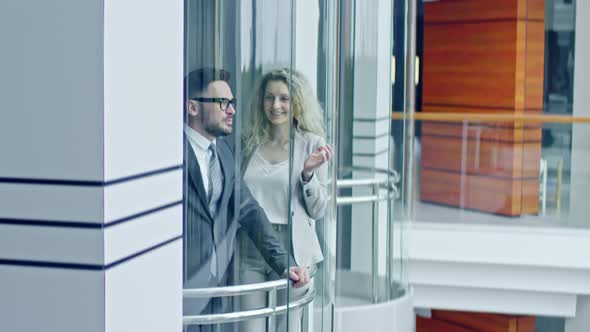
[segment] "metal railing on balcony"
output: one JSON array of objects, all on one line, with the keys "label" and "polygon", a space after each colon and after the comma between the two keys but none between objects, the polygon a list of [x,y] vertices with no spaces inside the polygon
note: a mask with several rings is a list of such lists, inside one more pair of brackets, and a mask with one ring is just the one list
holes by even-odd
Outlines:
[{"label": "metal railing on balcony", "polygon": [[[220,324],[224,324],[262,318],[266,320],[266,331],[274,331],[276,324],[276,316],[301,307],[305,318],[308,314],[309,308],[316,295],[315,289],[312,282],[304,295],[300,298],[283,305],[277,305],[277,292],[290,286],[287,278],[278,280],[252,284],[219,287],[183,289],[183,298],[208,298],[238,296],[258,292],[266,292],[268,306],[263,308],[223,313],[192,315],[183,316],[183,326],[198,325],[215,325],[219,328]],[[382,170],[359,168],[354,169],[386,173],[387,177],[383,179],[376,178],[341,180],[337,180],[337,188],[349,188],[363,186],[373,187],[373,194],[368,196],[361,196],[357,197],[349,196],[336,197],[337,205],[346,205],[373,202],[373,214],[372,227],[373,237],[372,260],[373,264],[372,271],[372,300],[376,304],[378,290],[377,257],[378,253],[376,244],[377,228],[377,212],[379,202],[395,199],[399,196],[395,183],[400,179],[394,170]],[[310,329],[306,321],[302,326],[302,331],[306,332]],[[380,194],[380,189],[386,189],[387,194]]]}]

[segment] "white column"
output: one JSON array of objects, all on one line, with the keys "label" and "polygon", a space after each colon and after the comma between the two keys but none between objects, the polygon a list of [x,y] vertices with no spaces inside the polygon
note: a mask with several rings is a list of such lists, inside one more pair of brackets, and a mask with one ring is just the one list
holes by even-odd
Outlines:
[{"label": "white column", "polygon": [[[391,1],[381,0],[356,3],[354,79],[353,160],[353,165],[376,168],[387,169],[389,164],[390,125],[391,61],[392,30],[391,26],[392,14]],[[371,247],[371,204],[353,206],[352,213],[352,231],[351,268],[356,271],[363,272],[371,272],[371,261],[370,257]],[[379,274],[384,275],[385,271],[387,207],[384,201],[379,207],[378,215],[379,219],[379,239]],[[354,171],[353,178],[363,178],[376,176],[386,178],[386,174],[375,174],[366,172]],[[363,196],[372,194],[370,189],[358,188],[353,190],[353,196]]]},{"label": "white column", "polygon": [[0,331],[110,331],[180,331],[182,310],[182,114],[183,28],[183,1],[93,0],[86,1],[68,0],[8,0],[0,3],[0,31],[3,53],[0,64],[0,168]]},{"label": "white column", "polygon": [[[573,124],[573,130],[571,158],[570,216],[570,219],[578,223],[582,223],[590,213],[590,206],[588,203],[588,197],[590,197],[590,170],[588,166],[590,163],[590,125],[586,124]],[[590,36],[586,33],[590,28],[590,22],[588,22],[586,14],[590,14],[590,4],[586,1],[576,1],[575,49],[574,82],[573,115],[580,117],[590,117],[590,94],[588,94],[588,87],[590,83]]]},{"label": "white column", "polygon": [[577,301],[576,314],[576,318],[567,318],[565,322],[565,332],[587,332],[590,325],[590,296],[578,296]]}]

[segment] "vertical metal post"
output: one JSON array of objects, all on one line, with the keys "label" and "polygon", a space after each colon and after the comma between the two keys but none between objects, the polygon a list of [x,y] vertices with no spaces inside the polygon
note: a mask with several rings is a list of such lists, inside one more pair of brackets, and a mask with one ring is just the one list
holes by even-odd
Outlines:
[{"label": "vertical metal post", "polygon": [[394,260],[393,249],[394,236],[393,232],[394,226],[393,224],[394,220],[394,207],[395,197],[392,192],[394,184],[391,174],[388,174],[387,183],[387,208],[389,209],[387,214],[386,229],[387,234],[386,241],[386,268],[385,293],[387,294],[385,300],[389,300],[392,299],[393,293],[393,258]]},{"label": "vertical metal post", "polygon": [[[277,301],[277,288],[273,288],[267,292],[267,306],[275,311],[276,311]],[[269,332],[274,332],[275,330],[276,322],[276,318],[274,311],[273,314],[267,316],[266,321],[266,331]]]},{"label": "vertical metal post", "polygon": [[[378,300],[378,218],[379,202],[377,198],[372,204],[372,250],[371,254],[372,260],[372,270],[371,274],[372,286],[372,302],[377,304]],[[379,192],[379,188],[378,184],[373,184],[373,195],[378,198]]]},{"label": "vertical metal post", "polygon": [[414,206],[414,150],[415,125],[414,120],[415,108],[415,77],[416,55],[416,22],[417,0],[407,0],[406,31],[405,77],[405,121],[404,125],[405,129],[404,150],[404,168],[403,193],[405,193],[405,206],[404,213],[406,218],[412,220],[413,216]]},{"label": "vertical metal post", "polygon": [[309,320],[309,306],[314,302],[310,302],[310,303],[303,306],[302,311],[301,331],[304,332],[309,332],[310,329],[309,328],[310,321]]},{"label": "vertical metal post", "polygon": [[467,154],[468,134],[469,124],[467,120],[464,119],[462,129],[461,162],[460,187],[460,203],[459,205],[462,210],[466,207],[466,194],[467,186],[466,188],[467,174]]},{"label": "vertical metal post", "polygon": [[[342,14],[347,3],[333,0],[327,1],[328,7],[327,17],[328,21],[327,48],[328,52],[327,57],[327,64],[328,68],[327,73],[328,87],[326,95],[328,105],[327,110],[331,118],[330,138],[335,152],[332,159],[331,176],[332,183],[329,191],[332,195],[332,201],[323,223],[325,228],[324,234],[326,235],[324,253],[337,252],[336,246],[338,209],[336,197],[338,192],[337,186],[339,158],[339,120],[342,80],[341,73],[345,68],[344,52],[342,47],[344,35],[341,31],[348,22]],[[322,310],[322,321],[329,319],[331,332],[335,328],[334,318],[336,289],[337,253],[333,255],[325,255],[324,269],[321,288],[325,288],[324,294],[329,294],[322,299],[324,308],[329,307],[329,316],[326,317],[326,309]],[[322,328],[327,325],[322,323]]]}]

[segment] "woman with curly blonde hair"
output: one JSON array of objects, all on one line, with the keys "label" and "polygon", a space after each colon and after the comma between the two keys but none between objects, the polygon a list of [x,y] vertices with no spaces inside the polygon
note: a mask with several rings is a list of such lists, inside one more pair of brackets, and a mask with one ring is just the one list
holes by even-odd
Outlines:
[{"label": "woman with curly blonde hair", "polygon": [[[308,81],[300,72],[287,69],[278,69],[264,75],[257,89],[250,114],[251,118],[249,129],[242,138],[244,151],[243,172],[244,180],[255,198],[264,210],[276,231],[287,247],[291,248],[295,260],[294,264],[314,270],[316,264],[324,259],[315,230],[315,221],[323,217],[327,206],[327,196],[326,185],[328,161],[332,158],[332,148],[324,142],[324,136],[322,108]],[[240,277],[242,283],[255,283],[278,279],[284,277],[273,272],[263,259],[250,239],[242,235],[240,257]],[[245,295],[240,301],[243,310],[265,307],[266,303],[265,293]],[[300,330],[301,310],[290,311],[288,331],[295,332]],[[264,331],[264,321],[260,319],[243,322],[240,331]],[[284,315],[277,318],[278,330],[285,331],[287,323]],[[290,299],[297,298],[303,295],[305,289],[290,289]],[[286,302],[286,292],[279,293],[279,304]],[[292,159],[292,173],[289,174],[289,151]],[[293,200],[289,207],[289,188]],[[291,234],[288,225],[289,215],[291,218]]]}]

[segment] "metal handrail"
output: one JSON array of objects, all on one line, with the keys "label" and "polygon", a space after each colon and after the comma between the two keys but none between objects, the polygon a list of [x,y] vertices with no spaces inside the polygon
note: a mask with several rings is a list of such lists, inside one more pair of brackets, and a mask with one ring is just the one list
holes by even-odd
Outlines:
[{"label": "metal handrail", "polygon": [[338,179],[337,182],[337,188],[349,188],[357,186],[366,186],[378,184],[386,184],[390,181],[387,179],[368,178],[366,179]]},{"label": "metal handrail", "polygon": [[[590,117],[586,117],[559,115],[510,113],[501,114],[495,113],[472,113],[450,112],[421,112],[413,114],[414,120],[425,121],[450,122],[479,121],[502,122],[509,122],[522,123],[526,122],[531,123],[564,123],[568,124],[575,123],[590,123]],[[405,119],[406,115],[400,112],[393,112],[391,116],[393,120],[401,120]]]},{"label": "metal handrail", "polygon": [[[379,299],[378,294],[378,251],[377,240],[379,236],[378,231],[378,226],[377,211],[379,208],[379,202],[384,201],[391,201],[399,198],[399,192],[394,183],[398,181],[399,177],[396,172],[392,170],[395,175],[394,179],[387,178],[387,179],[370,178],[360,179],[340,179],[336,181],[336,188],[350,188],[360,186],[367,186],[372,187],[372,195],[362,196],[336,196],[336,205],[349,205],[363,203],[372,203],[372,211],[371,232],[372,236],[371,265],[372,272],[371,285],[371,299],[373,303],[377,303]],[[380,189],[384,186],[389,192],[384,195],[380,193]],[[391,276],[390,267],[387,267],[387,280],[391,280]],[[388,221],[388,234],[392,233],[389,226],[390,221]],[[391,240],[388,240],[388,246],[391,246]],[[391,248],[389,247],[386,252],[390,252]]]},{"label": "metal handrail", "polygon": [[384,168],[373,167],[363,166],[342,166],[338,168],[341,171],[362,171],[374,173],[385,174],[389,176],[391,181],[394,183],[398,183],[400,179],[399,173],[394,169]]},{"label": "metal handrail", "polygon": [[220,287],[183,289],[183,297],[188,298],[219,297],[242,295],[262,291],[268,291],[274,289],[282,289],[287,287],[288,283],[288,279],[281,279],[277,280],[258,283],[240,285]]},{"label": "metal handrail", "polygon": [[283,314],[290,310],[299,308],[309,304],[315,297],[315,291],[311,286],[303,297],[286,305],[277,306],[276,308],[266,308],[242,311],[219,314],[196,315],[192,316],[183,316],[183,325],[201,325],[222,324],[247,320]]},{"label": "metal handrail", "polygon": [[[272,304],[264,308],[249,310],[226,313],[183,316],[183,325],[203,325],[222,324],[260,318],[268,318],[282,314],[289,310],[299,308],[308,305],[315,297],[315,290],[312,283],[309,289],[303,297],[293,302],[279,306]],[[275,296],[277,290],[286,288],[290,284],[287,278],[259,283],[232,286],[203,288],[183,289],[183,298],[196,298],[236,296],[263,291],[271,293]],[[366,196],[337,197],[337,205],[384,201],[397,198],[397,189],[394,185],[388,186],[394,189],[392,194],[384,195],[378,194],[378,188],[382,185],[387,185],[393,182],[389,179],[355,179],[337,180],[337,188],[349,188],[357,186],[373,186],[374,195]],[[373,281],[375,287],[377,282]]]},{"label": "metal handrail", "polygon": [[372,202],[385,201],[392,199],[397,199],[397,193],[387,195],[380,195],[358,196],[341,196],[337,197],[337,205],[346,205],[364,203]]},{"label": "metal handrail", "polygon": [[[255,292],[268,292],[267,295],[269,302],[269,306],[265,308],[217,314],[194,315],[190,316],[183,316],[183,325],[202,325],[221,324],[266,317],[268,319],[276,315],[284,313],[288,310],[298,308],[311,302],[315,297],[315,291],[313,287],[313,283],[309,283],[310,287],[306,293],[302,298],[287,305],[276,306],[276,298],[277,290],[283,289],[288,287],[290,280],[286,278],[282,279],[258,283],[231,286],[202,288],[183,289],[183,298],[197,298],[238,296]],[[310,278],[314,278],[316,270],[310,271]]]}]

